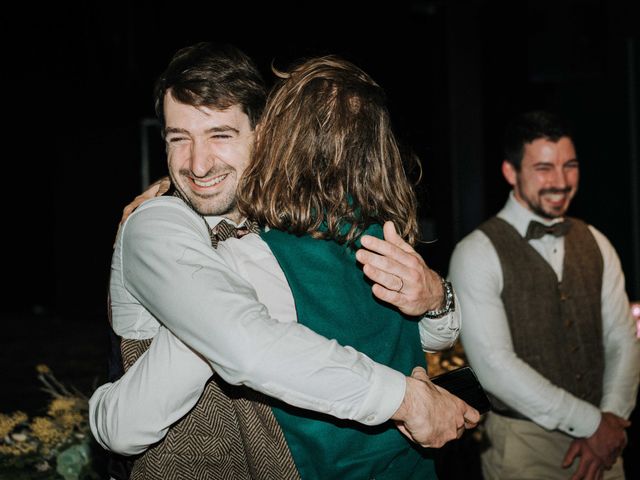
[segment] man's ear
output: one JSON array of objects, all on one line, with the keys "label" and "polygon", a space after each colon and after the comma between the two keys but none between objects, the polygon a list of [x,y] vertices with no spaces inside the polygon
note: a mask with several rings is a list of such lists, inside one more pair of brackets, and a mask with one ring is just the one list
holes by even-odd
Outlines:
[{"label": "man's ear", "polygon": [[517,172],[513,164],[506,160],[504,160],[502,164],[502,171],[503,175],[506,180],[511,186],[515,186],[516,182]]},{"label": "man's ear", "polygon": [[254,140],[255,142],[258,138],[262,126],[262,122],[261,120],[256,123],[253,133],[254,135]]}]

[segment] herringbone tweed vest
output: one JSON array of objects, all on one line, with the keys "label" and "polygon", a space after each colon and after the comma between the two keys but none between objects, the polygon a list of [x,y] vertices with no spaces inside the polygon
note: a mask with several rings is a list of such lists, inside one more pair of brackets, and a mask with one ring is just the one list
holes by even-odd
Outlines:
[{"label": "herringbone tweed vest", "polygon": [[[602,337],[601,297],[603,260],[598,246],[586,223],[574,218],[570,219],[571,227],[565,238],[565,250],[562,281],[558,281],[557,275],[545,259],[509,224],[497,216],[478,227],[489,237],[495,248],[502,268],[504,284],[501,296],[508,320],[515,353],[524,361],[554,384],[578,397],[598,406],[601,400],[604,365],[604,355]],[[496,408],[500,410],[501,402],[497,402]]]},{"label": "herringbone tweed vest", "polygon": [[[207,384],[202,396],[194,408],[184,417],[172,426],[164,439],[150,448],[135,461],[131,476],[132,480],[146,479],[169,480],[269,480],[300,479],[281,430],[269,406],[262,402],[258,393],[245,387],[230,386],[215,374]],[[151,344],[151,339],[145,340],[122,339],[121,348],[126,371]]]}]

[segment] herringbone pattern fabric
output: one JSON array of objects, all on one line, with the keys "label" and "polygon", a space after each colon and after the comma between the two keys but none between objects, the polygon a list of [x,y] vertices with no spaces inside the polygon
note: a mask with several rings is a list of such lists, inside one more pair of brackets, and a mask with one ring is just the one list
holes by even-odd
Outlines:
[{"label": "herringbone pattern fabric", "polygon": [[211,242],[213,248],[217,248],[218,243],[230,238],[240,238],[249,233],[254,233],[258,234],[260,230],[258,223],[247,219],[241,226],[237,227],[230,222],[223,219],[214,227],[209,229]]},{"label": "herringbone pattern fabric", "polygon": [[[203,395],[191,412],[173,425],[163,440],[136,459],[131,476],[132,480],[292,480],[300,478],[281,430],[269,406],[261,401],[261,395],[244,387],[230,386],[215,374],[205,388]],[[151,340],[133,340],[123,339],[121,344],[125,369],[129,368],[135,361],[151,344]]]},{"label": "herringbone pattern fabric", "polygon": [[[299,475],[281,429],[274,416],[265,396],[247,388],[229,385],[215,374],[208,382],[200,399],[191,411],[170,428],[165,438],[136,459],[131,476],[132,480],[299,480]],[[218,242],[230,237],[241,237],[246,234],[260,232],[257,223],[247,220],[239,229],[223,221],[219,229],[211,230],[205,220],[213,248],[217,248]],[[149,347],[153,339],[141,340],[122,339],[121,344],[122,355],[125,372]],[[173,194],[189,204],[177,191]]]}]

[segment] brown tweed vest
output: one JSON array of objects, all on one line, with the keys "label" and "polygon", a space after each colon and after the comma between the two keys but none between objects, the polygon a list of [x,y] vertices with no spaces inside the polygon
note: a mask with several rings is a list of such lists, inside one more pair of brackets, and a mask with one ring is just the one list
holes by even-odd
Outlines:
[{"label": "brown tweed vest", "polygon": [[[604,366],[604,355],[602,337],[601,296],[603,260],[595,239],[584,222],[571,218],[571,228],[565,237],[565,251],[562,282],[558,282],[557,276],[551,267],[510,224],[497,217],[493,217],[479,227],[489,238],[497,251],[503,274],[504,284],[501,296],[508,320],[515,352],[524,361],[557,386],[597,406],[601,401]],[[496,400],[496,411],[505,405]]]},{"label": "brown tweed vest", "polygon": [[[169,480],[219,480],[268,479],[273,480],[300,479],[281,430],[269,406],[259,400],[260,394],[248,388],[229,385],[215,374],[207,384],[201,397],[193,409],[170,428],[165,438],[150,448],[135,460],[131,476],[131,480],[146,479]],[[122,339],[121,346],[125,371],[150,346],[151,340],[136,340]]]},{"label": "brown tweed vest", "polygon": [[[265,396],[243,386],[232,386],[215,374],[208,382],[201,397],[191,411],[171,427],[164,439],[148,449],[135,460],[130,479],[137,480],[296,480],[300,478],[286,441]],[[149,347],[152,340],[137,340],[121,339],[122,356],[125,372]],[[218,242],[239,234],[232,228],[210,231],[212,247],[216,248]],[[247,222],[246,231],[256,232],[259,226],[254,222]]]}]

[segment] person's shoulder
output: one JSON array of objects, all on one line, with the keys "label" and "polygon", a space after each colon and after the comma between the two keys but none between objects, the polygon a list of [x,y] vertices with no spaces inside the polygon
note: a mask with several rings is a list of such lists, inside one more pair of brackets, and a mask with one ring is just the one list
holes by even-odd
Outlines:
[{"label": "person's shoulder", "polygon": [[479,229],[475,229],[464,237],[456,244],[451,256],[449,266],[450,272],[474,270],[478,269],[483,270],[493,263],[497,255],[494,246],[486,234]]},{"label": "person's shoulder", "polygon": [[187,206],[184,201],[174,196],[159,196],[146,200],[133,212],[131,216],[139,215],[143,212],[148,211],[152,211],[157,212],[166,209],[170,211],[174,210],[183,210],[195,214],[192,209]]},{"label": "person's shoulder", "polygon": [[220,254],[223,258],[227,258],[237,264],[260,261],[264,258],[272,257],[273,255],[267,243],[263,240],[259,234],[253,233],[249,233],[240,238],[230,238],[218,244],[218,249]]},{"label": "person's shoulder", "polygon": [[606,235],[593,225],[586,222],[585,223],[590,233],[592,234],[605,261],[605,263],[609,261],[613,257],[617,257],[617,253],[615,247]]},{"label": "person's shoulder", "polygon": [[596,239],[597,240],[602,239],[608,242],[609,241],[605,234],[603,232],[593,225],[589,223],[583,221],[583,222],[590,232]]},{"label": "person's shoulder", "polygon": [[484,251],[488,249],[493,249],[493,246],[488,236],[480,229],[477,228],[461,239],[456,245],[454,251],[461,253],[469,253],[473,254]]},{"label": "person's shoulder", "polygon": [[573,228],[579,226],[588,230],[594,238],[599,247],[605,246],[608,248],[613,248],[611,242],[604,233],[592,224],[585,220],[575,217],[570,216],[565,219],[570,222]]},{"label": "person's shoulder", "polygon": [[157,219],[164,219],[187,218],[202,223],[201,217],[180,199],[172,196],[160,196],[145,201],[132,213],[125,224],[130,223],[141,223],[145,221]]},{"label": "person's shoulder", "polygon": [[147,200],[138,207],[127,219],[121,228],[123,234],[128,236],[137,235],[162,234],[168,234],[176,230],[182,231],[189,230],[195,230],[201,233],[201,231],[206,233],[205,223],[201,217],[180,199],[172,196],[163,196]]},{"label": "person's shoulder", "polygon": [[272,277],[280,269],[274,256],[266,242],[262,239],[260,235],[253,233],[249,233],[240,238],[230,238],[218,244],[216,251],[219,256],[235,271],[252,283],[254,278],[256,278],[256,274],[262,278],[266,275]]}]

